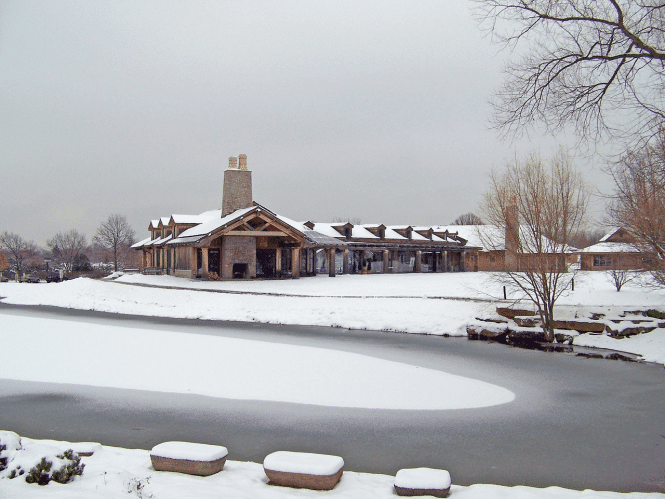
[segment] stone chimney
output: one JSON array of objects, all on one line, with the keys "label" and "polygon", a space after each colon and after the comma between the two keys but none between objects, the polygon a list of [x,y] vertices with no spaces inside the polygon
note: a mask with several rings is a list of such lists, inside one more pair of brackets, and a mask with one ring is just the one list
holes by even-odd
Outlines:
[{"label": "stone chimney", "polygon": [[234,157],[229,157],[229,167],[224,173],[223,197],[222,202],[222,211],[221,216],[223,217],[239,209],[252,207],[253,203],[251,171],[247,171],[247,155],[241,154],[238,158]]},{"label": "stone chimney", "polygon": [[518,260],[519,242],[519,216],[516,198],[512,196],[506,208],[505,247],[505,270],[510,271],[514,271],[518,270],[519,264]]}]

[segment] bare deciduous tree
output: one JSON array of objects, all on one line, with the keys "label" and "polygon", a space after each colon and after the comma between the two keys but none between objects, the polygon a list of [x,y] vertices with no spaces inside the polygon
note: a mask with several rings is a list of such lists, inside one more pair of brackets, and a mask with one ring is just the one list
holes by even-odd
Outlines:
[{"label": "bare deciduous tree", "polygon": [[645,269],[650,270],[657,284],[665,286],[665,133],[661,133],[657,142],[649,145],[638,152],[629,152],[611,169],[616,185],[616,192],[609,212],[615,224],[628,230],[636,239],[637,250],[655,255],[651,262],[645,262]]},{"label": "bare deciduous tree", "polygon": [[51,251],[52,256],[56,261],[64,266],[66,271],[70,272],[74,264],[81,256],[87,248],[86,236],[75,229],[65,232],[60,232],[47,241],[47,245]]},{"label": "bare deciduous tree", "polygon": [[118,263],[120,263],[129,250],[129,248],[134,242],[135,232],[130,226],[125,216],[118,214],[110,215],[106,221],[102,223],[92,241],[113,253],[114,270],[118,271]]},{"label": "bare deciduous tree", "polygon": [[20,235],[5,231],[0,236],[0,249],[4,250],[11,266],[18,274],[23,270],[25,260],[33,257],[38,254],[39,251],[36,245],[31,241],[24,240]]},{"label": "bare deciduous tree", "polygon": [[494,102],[494,125],[508,134],[519,133],[537,123],[543,123],[552,131],[572,125],[583,140],[593,140],[601,136],[619,136],[635,144],[649,140],[661,128],[665,115],[665,4],[651,0],[476,0],[475,15],[496,40],[512,49],[517,48],[522,55],[505,68],[506,79],[496,94]]},{"label": "bare deciduous tree", "polygon": [[626,269],[613,269],[608,271],[607,272],[607,277],[609,281],[613,284],[618,292],[620,292],[622,287],[627,283],[634,280],[639,276],[638,272]]},{"label": "bare deciduous tree", "polygon": [[1,272],[7,269],[9,265],[8,261],[5,255],[4,251],[0,251],[0,272]]},{"label": "bare deciduous tree", "polygon": [[569,286],[574,276],[574,272],[568,272],[566,260],[571,241],[584,227],[586,210],[588,202],[588,189],[580,174],[573,168],[570,158],[562,149],[546,163],[535,153],[507,165],[504,172],[492,174],[490,187],[484,198],[484,218],[486,222],[496,227],[498,233],[506,235],[502,242],[490,237],[482,241],[485,247],[492,250],[505,249],[506,261],[506,271],[496,275],[504,283],[524,295],[536,306],[547,341],[554,341],[554,306],[556,301]]},{"label": "bare deciduous tree", "polygon": [[599,242],[605,234],[606,230],[595,228],[597,229],[585,230],[581,230],[577,236],[571,239],[570,245],[574,247],[580,249],[588,247],[593,245]]},{"label": "bare deciduous tree", "polygon": [[451,225],[482,225],[483,223],[482,219],[473,213],[469,212],[459,216],[453,221]]}]

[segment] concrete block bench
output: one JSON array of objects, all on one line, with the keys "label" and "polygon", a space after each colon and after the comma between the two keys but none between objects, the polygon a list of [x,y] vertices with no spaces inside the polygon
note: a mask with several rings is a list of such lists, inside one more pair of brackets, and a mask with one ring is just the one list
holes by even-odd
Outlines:
[{"label": "concrete block bench", "polygon": [[158,471],[168,471],[200,476],[209,476],[222,470],[225,463],[228,452],[225,447],[212,445],[186,442],[171,441],[159,444],[152,449],[150,455],[153,467]]},{"label": "concrete block bench", "polygon": [[268,455],[264,460],[264,470],[272,485],[275,485],[316,490],[332,490],[339,481],[343,472],[344,461],[341,457],[329,455],[283,451],[279,451]]},{"label": "concrete block bench", "polygon": [[451,479],[448,471],[428,468],[416,468],[412,469],[400,469],[396,475],[394,485],[396,493],[401,496],[419,496],[428,495],[443,498],[448,495],[451,485]]},{"label": "concrete block bench", "polygon": [[78,442],[71,445],[72,450],[80,457],[89,457],[93,455],[97,451],[101,450],[102,448],[101,444],[93,442]]}]

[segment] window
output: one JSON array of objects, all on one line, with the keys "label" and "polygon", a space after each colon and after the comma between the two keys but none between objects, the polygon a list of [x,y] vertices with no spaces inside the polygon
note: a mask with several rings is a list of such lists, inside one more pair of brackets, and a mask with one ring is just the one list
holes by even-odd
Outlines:
[{"label": "window", "polygon": [[614,263],[613,259],[608,256],[604,255],[594,255],[593,260],[593,266],[596,267],[608,266],[612,266],[615,264]]}]

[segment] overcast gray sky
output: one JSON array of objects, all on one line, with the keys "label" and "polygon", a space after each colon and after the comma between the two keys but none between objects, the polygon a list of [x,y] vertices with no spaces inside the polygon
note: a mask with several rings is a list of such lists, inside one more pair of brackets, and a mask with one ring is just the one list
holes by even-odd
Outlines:
[{"label": "overcast gray sky", "polygon": [[[297,220],[329,221],[336,217],[355,217],[366,223],[429,225],[448,223],[464,212],[477,210],[490,171],[515,155],[535,148],[548,155],[563,137],[534,137],[514,143],[501,143],[496,132],[488,130],[490,92],[501,83],[500,69],[510,55],[490,43],[472,19],[468,0],[404,1],[132,1],[0,1],[0,229],[15,232],[41,245],[57,232],[76,228],[91,238],[101,221],[113,213],[125,214],[140,238],[147,236],[148,220],[176,213],[194,214],[221,206],[222,180],[228,157],[246,153],[253,176],[254,199],[274,211]],[[578,163],[590,180],[601,173],[587,158]]]}]

